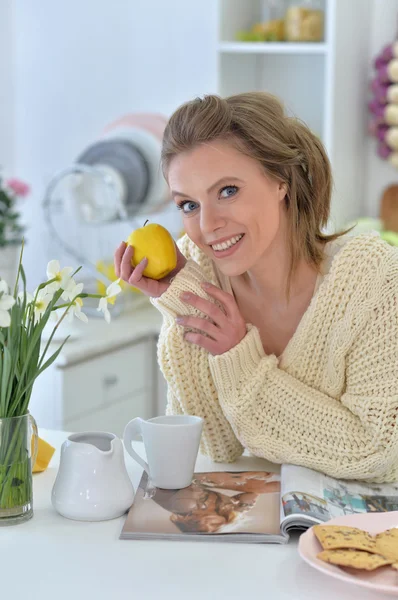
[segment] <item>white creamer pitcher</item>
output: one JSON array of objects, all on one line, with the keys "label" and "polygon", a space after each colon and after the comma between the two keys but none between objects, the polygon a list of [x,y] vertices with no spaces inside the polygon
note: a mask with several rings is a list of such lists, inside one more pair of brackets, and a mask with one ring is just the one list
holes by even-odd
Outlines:
[{"label": "white creamer pitcher", "polygon": [[52,491],[52,505],[63,516],[74,520],[93,521],[99,521],[111,519],[121,516],[130,508],[134,499],[134,490],[125,466],[123,445],[120,439],[112,433],[100,432],[84,432],[70,435],[62,445],[59,470]]}]

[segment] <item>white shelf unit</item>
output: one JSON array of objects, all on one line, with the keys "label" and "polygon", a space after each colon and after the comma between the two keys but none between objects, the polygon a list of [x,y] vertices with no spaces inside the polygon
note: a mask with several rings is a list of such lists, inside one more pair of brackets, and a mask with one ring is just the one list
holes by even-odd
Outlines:
[{"label": "white shelf unit", "polygon": [[288,111],[303,120],[322,140],[331,160],[334,172],[335,186],[332,208],[332,227],[338,227],[362,214],[364,209],[363,171],[365,167],[366,106],[367,88],[367,67],[371,12],[371,0],[323,0],[324,20],[324,41],[317,43],[269,42],[239,42],[236,37],[238,31],[249,29],[253,24],[262,20],[266,0],[219,0],[218,7],[219,36],[217,46],[218,93],[223,96],[251,90],[271,92],[282,99]]},{"label": "white shelf unit", "polygon": [[282,42],[246,42],[220,41],[218,44],[218,51],[225,54],[230,53],[255,54],[301,54],[305,55],[310,54],[323,54],[327,53],[327,44],[322,42],[318,43],[304,43]]}]

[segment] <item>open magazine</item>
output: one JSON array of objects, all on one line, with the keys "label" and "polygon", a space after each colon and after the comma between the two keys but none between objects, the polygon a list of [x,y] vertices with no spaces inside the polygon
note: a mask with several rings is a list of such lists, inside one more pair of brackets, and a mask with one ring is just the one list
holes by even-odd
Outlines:
[{"label": "open magazine", "polygon": [[294,529],[302,530],[336,517],[356,513],[391,511],[398,510],[398,484],[367,484],[351,481],[337,480],[310,469],[284,464],[279,471],[217,471],[195,473],[191,486],[180,490],[165,490],[152,487],[144,471],[134,502],[128,513],[119,539],[150,539],[220,541],[263,543],[286,543],[289,538],[289,532]]}]

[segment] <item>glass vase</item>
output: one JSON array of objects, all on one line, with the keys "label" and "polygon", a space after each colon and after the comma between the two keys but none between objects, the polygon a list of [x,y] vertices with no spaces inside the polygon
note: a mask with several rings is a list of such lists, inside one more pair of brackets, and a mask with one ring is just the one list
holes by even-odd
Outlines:
[{"label": "glass vase", "polygon": [[32,485],[32,469],[36,458],[38,443],[38,435],[36,422],[29,413],[22,416],[7,418],[0,418],[0,526],[16,524],[29,520],[33,516]]}]

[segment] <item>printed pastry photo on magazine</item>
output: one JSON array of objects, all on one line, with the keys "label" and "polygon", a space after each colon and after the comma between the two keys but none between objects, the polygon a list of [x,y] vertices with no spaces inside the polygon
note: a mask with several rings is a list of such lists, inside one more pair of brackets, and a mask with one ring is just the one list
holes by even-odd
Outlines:
[{"label": "printed pastry photo on magazine", "polygon": [[337,480],[307,468],[284,464],[279,471],[220,471],[195,473],[191,486],[178,490],[169,490],[154,488],[149,484],[147,474],[144,470],[133,504],[128,513],[119,539],[139,540],[150,539],[244,542],[261,543],[287,543],[291,530],[303,530],[336,517],[356,513],[393,511],[398,509],[398,483],[388,484],[367,484],[355,481]]}]

